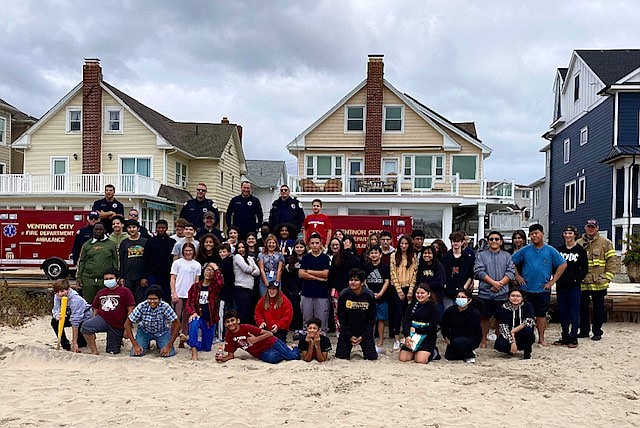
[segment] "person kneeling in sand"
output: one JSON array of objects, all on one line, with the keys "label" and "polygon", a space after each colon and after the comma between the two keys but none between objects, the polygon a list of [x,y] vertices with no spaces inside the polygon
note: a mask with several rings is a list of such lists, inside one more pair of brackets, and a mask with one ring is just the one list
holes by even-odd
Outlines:
[{"label": "person kneeling in sand", "polygon": [[319,362],[325,362],[328,358],[328,354],[331,349],[331,343],[328,337],[322,334],[321,328],[323,323],[317,318],[311,318],[306,322],[307,326],[307,330],[306,337],[300,338],[298,346],[301,352],[301,357],[303,361],[309,362],[315,359]]},{"label": "person kneeling in sand", "polygon": [[354,268],[349,271],[349,288],[342,290],[339,297],[337,312],[341,330],[336,349],[335,358],[350,359],[353,346],[360,345],[365,360],[375,360],[379,357],[375,347],[373,330],[376,322],[376,300],[372,291],[364,286],[366,273],[360,269]]},{"label": "person kneeling in sand", "polygon": [[63,349],[68,350],[78,353],[80,349],[87,346],[84,336],[79,334],[79,329],[83,322],[91,318],[92,314],[91,307],[75,290],[71,289],[68,279],[58,279],[53,283],[54,299],[54,305],[52,311],[53,318],[51,324],[57,335],[60,317],[61,301],[62,297],[67,297],[67,306],[64,327],[72,326],[72,342],[70,343],[63,330],[61,338],[61,345]]},{"label": "person kneeling in sand", "polygon": [[[204,277],[202,281],[195,282],[189,290],[186,306],[187,313],[189,314],[189,338],[187,343],[191,348],[192,358],[193,362],[198,360],[198,351],[202,351],[207,352],[211,351],[213,341],[219,317],[220,294],[224,286],[224,280],[223,275],[218,267],[215,263],[206,263],[204,270]],[[200,340],[198,340],[199,332],[201,332]]]},{"label": "person kneeling in sand", "polygon": [[227,329],[225,336],[225,347],[226,355],[216,354],[216,360],[221,363],[229,360],[235,358],[234,352],[239,348],[244,350],[253,356],[265,362],[274,364],[286,360],[298,360],[300,357],[300,350],[296,347],[291,349],[281,340],[274,337],[273,333],[249,324],[240,324],[240,320],[236,311],[230,310],[223,316],[225,328]]},{"label": "person kneeling in sand", "polygon": [[101,332],[107,332],[106,352],[112,354],[119,354],[124,334],[124,325],[127,318],[135,306],[134,296],[129,289],[121,285],[121,280],[119,271],[114,268],[107,268],[103,274],[104,284],[106,288],[99,290],[92,302],[94,316],[82,324],[81,331],[90,347],[92,354],[98,355],[96,340],[96,333]]},{"label": "person kneeling in sand", "polygon": [[[146,292],[147,300],[137,305],[129,315],[124,325],[126,334],[131,341],[132,345],[130,355],[136,357],[143,356],[149,347],[151,340],[154,340],[159,351],[161,357],[170,357],[176,354],[173,345],[180,332],[181,325],[177,315],[170,305],[166,302],[161,300],[163,296],[161,287],[157,285],[149,286]],[[139,324],[134,338],[132,327],[133,323]]]},{"label": "person kneeling in sand", "polygon": [[495,342],[494,347],[497,351],[514,355],[516,355],[518,350],[524,350],[524,359],[531,359],[532,346],[535,341],[535,335],[533,329],[535,322],[534,315],[535,317],[534,309],[531,303],[524,301],[522,291],[518,288],[513,288],[509,291],[508,298],[508,302],[501,307],[498,313],[499,330],[500,334]]}]

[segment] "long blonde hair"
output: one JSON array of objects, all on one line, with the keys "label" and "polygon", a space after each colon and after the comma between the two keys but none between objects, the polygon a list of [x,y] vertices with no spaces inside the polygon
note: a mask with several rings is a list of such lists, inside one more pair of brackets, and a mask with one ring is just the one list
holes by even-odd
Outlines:
[{"label": "long blonde hair", "polygon": [[[275,300],[274,305],[274,309],[275,309],[279,308],[282,304],[283,302],[282,293],[279,287],[278,286],[276,295],[274,298]],[[265,310],[269,310],[270,308],[271,298],[268,293],[268,290],[267,292],[264,296],[264,302],[263,306]]]}]

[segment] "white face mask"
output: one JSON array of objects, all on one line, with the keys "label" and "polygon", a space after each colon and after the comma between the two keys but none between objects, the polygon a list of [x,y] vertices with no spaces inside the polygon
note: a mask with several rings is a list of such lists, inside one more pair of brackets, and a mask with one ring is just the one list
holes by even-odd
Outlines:
[{"label": "white face mask", "polygon": [[108,280],[104,280],[104,284],[107,288],[112,289],[116,287],[117,285],[117,280],[115,279],[106,279]]}]

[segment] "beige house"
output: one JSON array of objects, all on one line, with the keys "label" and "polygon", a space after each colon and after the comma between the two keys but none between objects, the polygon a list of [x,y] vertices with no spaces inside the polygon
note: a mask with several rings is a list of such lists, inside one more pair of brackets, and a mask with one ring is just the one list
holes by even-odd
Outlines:
[{"label": "beige house", "polygon": [[[18,137],[37,121],[37,119],[19,110],[4,100],[0,98],[0,175],[21,172],[21,170],[16,171],[15,164],[12,154],[11,146],[14,140]],[[21,163],[18,168],[21,168]]]},{"label": "beige house", "polygon": [[240,177],[246,171],[241,139],[243,129],[223,118],[221,123],[176,122],[146,106],[103,80],[99,59],[86,59],[83,69],[83,81],[74,88],[13,144],[14,150],[19,150],[23,156],[23,169],[21,174],[11,174],[0,177],[1,206],[8,208],[65,209],[89,209],[94,200],[102,198],[105,184],[113,184],[116,188],[116,198],[124,204],[126,209],[134,207],[140,210],[142,223],[151,230],[156,219],[163,218],[173,221],[183,203],[192,197],[190,193],[199,181],[206,183],[209,189],[209,196],[224,213],[231,197],[240,192]]},{"label": "beige house", "polygon": [[287,145],[287,149],[298,159],[297,176],[290,177],[291,187],[308,210],[312,199],[319,197],[323,202],[323,212],[328,214],[355,215],[407,215],[413,217],[414,228],[422,228],[429,238],[447,237],[452,230],[461,229],[483,236],[487,212],[503,204],[513,203],[514,182],[501,180],[484,180],[483,161],[492,152],[477,136],[474,122],[453,123],[407,94],[400,92],[383,78],[383,59],[381,55],[370,55],[365,79],[325,114]]}]

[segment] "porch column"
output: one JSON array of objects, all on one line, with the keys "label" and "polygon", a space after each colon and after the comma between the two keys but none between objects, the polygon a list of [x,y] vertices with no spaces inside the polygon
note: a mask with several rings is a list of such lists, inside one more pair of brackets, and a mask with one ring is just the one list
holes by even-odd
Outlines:
[{"label": "porch column", "polygon": [[449,236],[452,232],[453,210],[453,206],[443,206],[442,227],[442,235],[441,239],[449,246],[450,244],[448,240]]},{"label": "porch column", "polygon": [[631,166],[626,164],[624,167],[624,205],[623,216],[626,220],[630,216],[629,209],[629,202],[630,198],[629,194],[631,187],[631,176],[630,172]]},{"label": "porch column", "polygon": [[483,238],[484,238],[485,234],[485,224],[486,208],[486,204],[478,204],[478,230],[477,235],[478,233],[477,239],[478,241]]}]

